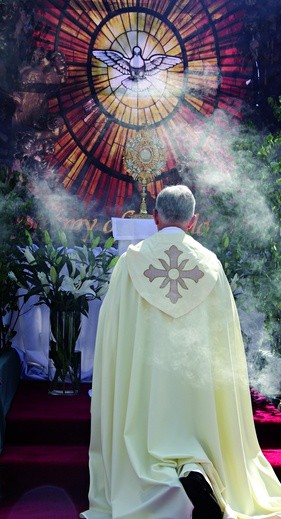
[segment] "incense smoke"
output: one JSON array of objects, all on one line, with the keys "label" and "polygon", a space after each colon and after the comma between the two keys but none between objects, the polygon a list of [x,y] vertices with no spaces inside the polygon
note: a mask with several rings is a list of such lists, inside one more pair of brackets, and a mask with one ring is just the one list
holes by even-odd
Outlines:
[{"label": "incense smoke", "polygon": [[[183,141],[180,130],[178,135],[184,150],[184,158],[181,164],[181,170],[185,183],[194,185],[198,211],[210,218],[210,236],[198,238],[203,242],[207,240],[207,246],[213,250],[228,268],[227,254],[232,262],[237,250],[237,265],[227,272],[235,296],[240,318],[247,356],[250,381],[251,385],[265,394],[270,396],[281,395],[280,374],[281,362],[280,351],[276,355],[273,337],[276,322],[265,327],[266,315],[270,308],[262,308],[261,302],[268,297],[267,292],[271,290],[276,301],[281,301],[281,291],[278,271],[267,274],[264,269],[270,254],[271,245],[277,238],[278,228],[266,192],[268,188],[268,166],[257,154],[265,137],[262,132],[257,132],[238,123],[222,111],[217,110],[208,122],[192,129],[191,136],[184,136],[187,146]],[[221,246],[223,236],[225,241],[224,247]],[[186,161],[187,168],[182,164]]]}]

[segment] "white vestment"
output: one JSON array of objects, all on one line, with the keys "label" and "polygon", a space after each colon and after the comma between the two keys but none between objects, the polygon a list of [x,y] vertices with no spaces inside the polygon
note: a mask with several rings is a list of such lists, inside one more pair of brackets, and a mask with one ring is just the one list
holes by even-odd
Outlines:
[{"label": "white vestment", "polygon": [[211,484],[225,518],[245,519],[281,516],[281,486],[272,468],[261,452],[256,436],[252,413],[245,356],[236,307],[227,279],[216,256],[181,231],[173,234],[157,233],[137,245],[131,246],[120,258],[113,272],[109,290],[101,308],[97,335],[93,379],[91,441],[89,455],[90,479],[89,510],[80,515],[89,519],[191,519],[193,507],[178,478],[193,470],[200,470]]}]

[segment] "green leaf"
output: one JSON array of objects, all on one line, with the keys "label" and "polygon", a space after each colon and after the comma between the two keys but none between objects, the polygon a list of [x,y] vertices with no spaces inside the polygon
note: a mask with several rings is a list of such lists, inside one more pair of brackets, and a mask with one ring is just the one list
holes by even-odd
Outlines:
[{"label": "green leaf", "polygon": [[106,241],[104,245],[104,249],[106,250],[112,247],[115,241],[116,240],[112,237],[109,237]]},{"label": "green leaf", "polygon": [[44,240],[46,245],[52,245],[52,244],[49,232],[46,229],[44,232]]},{"label": "green leaf", "polygon": [[91,249],[95,249],[99,244],[100,242],[100,238],[99,236],[97,237],[96,238],[92,240],[91,245]]},{"label": "green leaf", "polygon": [[29,231],[26,230],[25,232],[26,238],[27,236],[28,245],[31,245],[29,246],[33,245],[33,243],[31,235],[29,232]]},{"label": "green leaf", "polygon": [[59,233],[59,237],[62,245],[63,247],[67,247],[68,245],[67,239],[66,235],[64,231],[60,231]]},{"label": "green leaf", "polygon": [[229,238],[227,234],[225,234],[223,238],[223,242],[224,248],[228,248],[230,243],[230,242]]},{"label": "green leaf", "polygon": [[51,280],[54,286],[56,284],[58,276],[57,277],[57,272],[54,266],[51,266],[50,270],[50,274]]},{"label": "green leaf", "polygon": [[117,263],[119,259],[119,256],[116,256],[112,258],[108,266],[108,269],[110,269],[114,267]]}]

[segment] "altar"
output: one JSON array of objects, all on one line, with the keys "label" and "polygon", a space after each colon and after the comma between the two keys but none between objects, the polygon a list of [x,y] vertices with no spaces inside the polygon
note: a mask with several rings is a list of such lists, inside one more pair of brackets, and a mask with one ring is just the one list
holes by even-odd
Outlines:
[{"label": "altar", "polygon": [[157,227],[152,216],[145,218],[112,218],[112,228],[113,236],[115,240],[118,244],[118,254],[121,255],[127,249],[130,244],[135,244],[153,234],[157,231]]}]

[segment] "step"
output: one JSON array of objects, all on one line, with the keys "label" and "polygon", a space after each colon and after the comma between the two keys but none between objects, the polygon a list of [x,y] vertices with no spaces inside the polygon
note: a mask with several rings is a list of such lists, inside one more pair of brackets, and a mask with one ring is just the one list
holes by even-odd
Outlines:
[{"label": "step", "polygon": [[89,486],[88,453],[88,446],[60,445],[5,445],[4,449],[0,457],[0,488],[2,499],[0,504],[1,510],[5,505],[8,509],[9,502],[17,502],[24,494],[40,487],[47,486],[62,490],[69,498],[71,502],[76,503],[80,511],[86,507],[88,502],[87,498]]},{"label": "step", "polygon": [[271,449],[269,448],[277,449],[281,447],[281,424],[272,422],[260,422],[255,419],[255,427],[258,440],[260,445],[262,449]]},{"label": "step", "polygon": [[90,436],[90,408],[91,400],[88,394],[91,385],[82,383],[80,394],[72,396],[54,396],[48,394],[48,382],[44,381],[21,381],[12,403],[11,408],[6,417],[6,423],[5,444],[12,445],[26,444],[27,445],[49,444],[76,445],[88,445]]},{"label": "step", "polygon": [[281,483],[281,449],[262,449],[262,451],[264,455],[271,465],[279,480]]},{"label": "step", "polygon": [[252,399],[253,411],[255,426],[259,442],[261,447],[266,449],[271,448],[277,449],[281,447],[281,413],[271,401],[257,392],[252,391]]},{"label": "step", "polygon": [[23,494],[17,500],[1,501],[0,506],[0,519],[78,519],[80,512],[88,509],[88,500],[84,498],[83,500],[74,502],[70,495],[62,488],[51,485],[45,485],[41,486],[38,486]]}]

